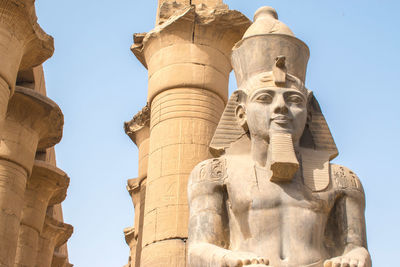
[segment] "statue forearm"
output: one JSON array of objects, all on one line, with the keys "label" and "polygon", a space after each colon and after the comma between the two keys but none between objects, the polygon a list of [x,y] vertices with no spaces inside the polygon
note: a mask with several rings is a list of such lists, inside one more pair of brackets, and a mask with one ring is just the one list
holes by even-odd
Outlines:
[{"label": "statue forearm", "polygon": [[358,191],[356,192],[350,192],[345,198],[343,203],[344,207],[344,221],[346,222],[343,230],[345,235],[345,249],[344,254],[356,248],[361,247],[367,248],[366,235],[366,230],[364,212],[365,205],[364,202],[364,195]]}]

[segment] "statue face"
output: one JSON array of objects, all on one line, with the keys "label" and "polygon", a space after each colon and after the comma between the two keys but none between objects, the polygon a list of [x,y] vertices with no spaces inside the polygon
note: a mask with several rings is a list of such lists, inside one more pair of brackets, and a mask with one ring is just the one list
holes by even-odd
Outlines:
[{"label": "statue face", "polygon": [[244,115],[242,117],[247,123],[248,128],[252,138],[255,137],[261,138],[268,141],[271,134],[278,133],[286,133],[291,134],[294,142],[296,143],[299,141],[304,130],[307,118],[307,97],[301,92],[293,88],[269,87],[259,87],[251,91],[244,106],[242,106]]}]

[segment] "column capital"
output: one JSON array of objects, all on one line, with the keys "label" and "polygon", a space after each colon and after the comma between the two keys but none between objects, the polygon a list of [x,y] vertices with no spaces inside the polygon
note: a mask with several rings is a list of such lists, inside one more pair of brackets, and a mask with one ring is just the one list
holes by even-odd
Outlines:
[{"label": "column capital", "polygon": [[[40,184],[41,189],[47,188],[51,191],[51,195],[49,197],[47,206],[52,206],[60,203],[65,200],[70,181],[70,179],[66,173],[52,164],[45,161],[39,160],[35,160],[31,175],[28,179],[28,186],[32,183],[36,185]],[[36,182],[33,181],[36,180]]]},{"label": "column capital", "polygon": [[142,181],[147,178],[144,176],[142,177],[141,177],[130,179],[127,180],[127,185],[126,187],[129,194],[131,196],[134,207],[136,208],[137,205],[140,199],[140,194]]},{"label": "column capital", "polygon": [[73,227],[70,225],[57,220],[47,215],[44,223],[43,230],[40,236],[39,243],[38,255],[36,261],[36,266],[51,266],[55,249],[55,248],[59,247],[67,242],[73,232]]},{"label": "column capital", "polygon": [[[175,44],[181,42],[192,42],[196,44],[202,44],[221,48],[220,50],[227,55],[230,61],[230,52],[234,44],[241,39],[247,28],[251,25],[251,21],[244,15],[238,11],[225,8],[210,8],[204,5],[191,6],[181,5],[178,4],[165,19],[165,21],[147,33],[140,33],[134,34],[134,43],[131,48],[137,57],[141,54],[145,60],[145,66],[147,66],[152,55],[156,51],[163,47]],[[195,30],[203,28],[212,28],[211,32],[199,32]],[[216,38],[215,34],[221,35],[218,39]],[[156,43],[151,41],[157,39]],[[204,34],[209,36],[199,36]]]},{"label": "column capital", "polygon": [[66,243],[71,236],[73,232],[73,226],[69,224],[64,223],[53,218],[49,216],[46,216],[41,237],[45,239],[53,241],[54,247],[58,247]]},{"label": "column capital", "polygon": [[41,150],[55,145],[61,140],[63,128],[63,115],[58,105],[46,96],[27,88],[17,87],[14,96],[10,99],[2,134],[2,139],[0,143],[0,157],[17,163],[22,166],[30,173],[34,161],[36,150]]},{"label": "column capital", "polygon": [[[225,8],[210,8],[205,5],[191,5],[182,7],[178,6],[173,14],[167,19],[145,35],[135,35],[135,43],[130,48],[140,61],[148,68],[149,76],[149,87],[148,102],[151,103],[155,96],[163,91],[173,88],[198,88],[205,89],[215,92],[226,102],[227,98],[229,73],[232,69],[230,61],[232,48],[236,42],[240,40],[247,28],[251,25],[251,21],[244,15],[238,11]],[[182,72],[188,75],[175,75]]]},{"label": "column capital", "polygon": [[61,202],[65,199],[68,186],[70,180],[66,173],[49,163],[39,160],[35,160],[31,175],[27,181],[27,189],[25,195],[25,206],[22,214],[22,218],[21,222],[26,225],[28,225],[41,232],[46,214],[46,209],[48,205],[53,205]]},{"label": "column capital", "polygon": [[2,0],[0,3],[0,44],[13,49],[5,51],[0,51],[0,60],[2,63],[0,69],[0,76],[5,79],[12,89],[14,86],[18,69],[24,70],[39,65],[52,56],[54,49],[54,43],[53,38],[44,32],[37,22],[36,12],[35,11],[34,0]]},{"label": "column capital", "polygon": [[128,227],[124,229],[125,240],[127,244],[130,248],[135,244],[136,244],[137,240],[136,241],[137,234],[135,234],[135,228],[133,227]]},{"label": "column capital", "polygon": [[68,262],[68,259],[66,255],[60,253],[55,251],[53,255],[51,266],[54,267],[66,267]]},{"label": "column capital", "polygon": [[150,110],[147,104],[143,109],[136,114],[129,122],[125,122],[124,124],[124,128],[125,132],[138,147],[139,147],[142,142],[146,139],[149,138],[150,132],[149,133],[150,117]]}]

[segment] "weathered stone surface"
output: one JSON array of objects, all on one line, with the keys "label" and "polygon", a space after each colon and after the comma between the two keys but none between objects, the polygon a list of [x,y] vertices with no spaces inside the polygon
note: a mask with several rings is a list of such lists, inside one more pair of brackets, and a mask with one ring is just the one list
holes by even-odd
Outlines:
[{"label": "weathered stone surface", "polygon": [[[132,48],[138,58],[149,70],[149,93],[148,102],[151,103],[155,95],[168,88],[184,88],[191,87],[207,89],[216,92],[226,101],[228,78],[231,68],[229,59],[232,46],[243,34],[249,25],[249,20],[239,12],[226,9],[211,9],[185,5],[183,9],[174,9],[177,13],[167,19],[164,23],[137,40]],[[186,76],[174,75],[176,73],[186,73]]]},{"label": "weathered stone surface", "polygon": [[[144,247],[142,251],[142,255],[141,266],[150,266],[159,267],[168,266],[185,267],[186,265],[185,255],[186,251],[185,246],[186,248],[186,244],[183,240],[177,239],[168,240],[157,242]],[[158,255],[153,254],[156,250]]]},{"label": "weathered stone surface", "polygon": [[364,212],[365,198],[361,183],[357,176],[346,167],[329,163],[337,154],[337,149],[315,97],[304,87],[305,75],[309,52],[305,44],[295,38],[288,27],[277,21],[277,14],[272,8],[265,7],[256,12],[255,21],[243,38],[233,49],[232,60],[239,88],[230,99],[211,143],[212,152],[220,157],[200,162],[191,173],[188,185],[188,198],[190,207],[188,249],[188,266],[287,266],[332,267],[356,266],[371,267],[371,260],[367,248]]},{"label": "weathered stone surface", "polygon": [[34,1],[28,0],[2,0],[0,3],[0,94],[0,121],[4,118],[9,98],[12,94],[15,87],[18,70],[25,70],[41,64],[53,54],[54,49],[52,37],[46,34],[38,25],[34,7]]},{"label": "weathered stone surface", "polygon": [[46,216],[42,232],[39,239],[39,251],[37,257],[35,266],[50,267],[52,263],[54,251],[56,247],[59,247],[65,243],[66,243],[72,234],[73,228],[71,225],[63,223],[54,219],[49,216]]},{"label": "weathered stone surface", "polygon": [[65,199],[67,190],[69,183],[69,178],[65,173],[51,164],[44,161],[36,160],[31,175],[28,179],[24,199],[24,207],[22,213],[21,223],[18,240],[16,257],[15,262],[15,266],[34,266],[36,261],[36,257],[38,249],[39,236],[42,230],[46,214],[46,210],[49,204],[53,205],[60,203]]},{"label": "weathered stone surface", "polygon": [[[157,15],[156,28],[145,34],[136,34],[131,49],[138,59],[149,70],[149,83],[148,104],[151,111],[148,143],[141,143],[148,146],[148,160],[146,186],[145,205],[140,207],[143,212],[143,224],[139,223],[138,248],[141,238],[141,258],[136,253],[136,266],[167,266],[185,266],[185,250],[180,241],[173,241],[163,255],[159,253],[159,243],[167,244],[170,240],[186,239],[188,226],[187,181],[191,169],[199,162],[211,156],[208,146],[227,101],[229,74],[231,70],[230,56],[233,45],[240,39],[251,22],[238,11],[229,10],[220,0],[215,1],[159,1]],[[152,260],[149,255],[153,255]]]},{"label": "weathered stone surface", "polygon": [[142,246],[142,240],[143,226],[145,202],[148,161],[149,148],[150,124],[150,110],[147,104],[141,111],[134,116],[132,120],[124,124],[125,132],[137,146],[139,151],[138,178],[128,180],[127,185],[127,189],[132,199],[135,211],[134,227],[129,227],[124,229],[125,239],[130,248],[130,253],[128,266],[140,266],[140,258]]},{"label": "weathered stone surface", "polygon": [[4,193],[0,193],[0,220],[6,220],[7,223],[0,223],[0,254],[0,262],[8,267],[14,264],[14,259],[15,255],[24,196],[26,181],[31,172],[37,149],[44,149],[54,145],[61,139],[63,122],[63,116],[58,106],[52,101],[46,97],[30,89],[17,87],[15,93],[10,101],[7,113],[5,120],[1,121],[2,127],[0,147],[1,183]]}]

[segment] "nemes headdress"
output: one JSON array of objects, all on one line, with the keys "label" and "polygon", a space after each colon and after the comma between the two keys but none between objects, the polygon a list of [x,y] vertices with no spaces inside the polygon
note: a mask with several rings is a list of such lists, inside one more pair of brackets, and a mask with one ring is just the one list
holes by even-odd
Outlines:
[{"label": "nemes headdress", "polygon": [[[299,90],[309,97],[308,110],[311,115],[308,120],[300,142],[301,165],[304,181],[307,187],[314,191],[324,190],[329,184],[329,161],[337,156],[338,151],[328,126],[315,97],[304,86],[305,82],[306,70],[309,57],[309,49],[305,43],[295,37],[291,30],[284,24],[278,20],[277,12],[271,7],[262,7],[255,12],[254,22],[245,33],[242,40],[237,43],[233,49],[231,59],[237,82],[238,87],[229,100],[220,121],[210,145],[210,149],[214,156],[220,156],[236,141],[247,135],[246,131],[236,122],[235,109],[240,103],[240,98],[243,93],[247,94],[254,83],[260,80],[277,87],[291,87]],[[292,179],[283,176],[293,176],[299,167],[296,159],[290,160],[290,155],[275,153],[277,155],[284,155],[280,160],[289,161],[277,168],[277,181],[279,182]],[[275,146],[271,145],[273,137],[270,142],[271,147],[280,147],[279,144]],[[280,137],[275,141],[279,143]],[[274,172],[273,165],[270,169]]]}]

